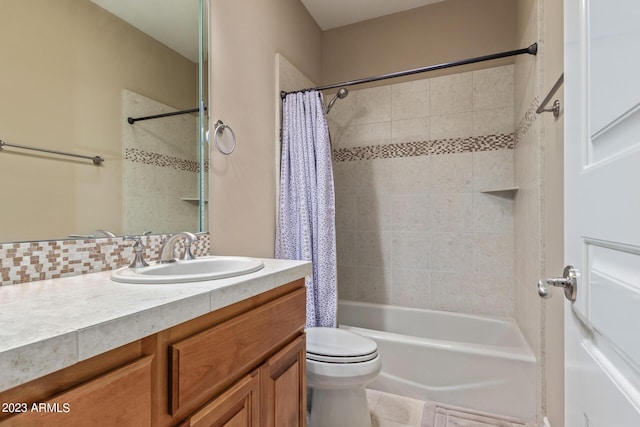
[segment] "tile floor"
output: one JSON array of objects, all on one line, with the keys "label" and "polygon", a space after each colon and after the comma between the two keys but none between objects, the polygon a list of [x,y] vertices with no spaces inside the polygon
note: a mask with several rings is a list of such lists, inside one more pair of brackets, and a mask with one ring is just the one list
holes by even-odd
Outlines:
[{"label": "tile floor", "polygon": [[366,390],[370,409],[372,413],[373,427],[534,427],[534,424],[506,417],[501,417],[433,402],[426,402],[396,395],[373,390]]}]

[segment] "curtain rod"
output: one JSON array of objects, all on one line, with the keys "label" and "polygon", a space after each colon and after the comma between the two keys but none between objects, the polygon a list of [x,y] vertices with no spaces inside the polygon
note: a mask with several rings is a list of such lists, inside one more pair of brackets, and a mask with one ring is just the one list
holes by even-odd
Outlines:
[{"label": "curtain rod", "polygon": [[477,57],[451,62],[397,72],[371,77],[331,84],[289,92],[281,91],[281,98],[284,98],[287,94],[307,91],[312,90],[325,90],[373,82],[392,78],[405,76],[432,71],[481,62],[497,59],[524,54],[537,55],[537,43],[534,43],[526,48]]},{"label": "curtain rod", "polygon": [[[184,110],[178,111],[148,116],[135,118],[129,117],[127,119],[128,124],[133,124],[137,121],[140,121],[153,119],[185,114],[199,112],[200,110],[198,107],[193,109]],[[205,105],[204,109],[206,112],[207,108]]]}]

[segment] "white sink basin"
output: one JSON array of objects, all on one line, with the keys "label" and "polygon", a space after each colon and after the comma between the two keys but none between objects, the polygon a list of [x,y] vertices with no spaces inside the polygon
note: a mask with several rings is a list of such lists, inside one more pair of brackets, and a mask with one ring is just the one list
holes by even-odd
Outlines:
[{"label": "white sink basin", "polygon": [[156,264],[137,269],[126,267],[116,270],[111,274],[111,279],[117,282],[143,284],[160,284],[204,281],[224,278],[247,274],[261,269],[265,266],[261,260],[249,257],[229,256],[209,256],[187,261],[178,261],[174,263]]}]

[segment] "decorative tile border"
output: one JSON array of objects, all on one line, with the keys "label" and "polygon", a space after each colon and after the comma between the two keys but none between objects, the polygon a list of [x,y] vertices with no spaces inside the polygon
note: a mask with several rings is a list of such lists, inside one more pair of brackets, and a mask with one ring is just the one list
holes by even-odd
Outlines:
[{"label": "decorative tile border", "polygon": [[537,96],[533,100],[531,106],[526,110],[524,115],[516,127],[514,134],[515,146],[521,140],[538,118],[538,114],[535,112],[539,104],[539,100]]},{"label": "decorative tile border", "polygon": [[[197,173],[199,172],[199,162],[195,161],[182,159],[177,157],[156,153],[146,151],[134,148],[125,148],[125,159],[133,162],[162,167],[169,167],[174,169]],[[205,172],[208,171],[208,160],[204,162]]]},{"label": "decorative tile border", "polygon": [[514,148],[514,134],[499,134],[473,137],[411,142],[395,144],[389,144],[348,148],[333,149],[333,159],[338,162],[345,161],[367,160],[376,159],[447,154],[482,151],[490,151],[502,149],[510,149]]},{"label": "decorative tile border", "polygon": [[[129,264],[133,259],[133,241],[125,241],[121,238],[97,238],[99,239],[44,241],[13,243],[0,243],[0,285],[18,284],[40,280],[59,278],[116,269]],[[166,235],[143,236],[142,241],[145,247],[144,259],[148,261],[154,261],[158,259],[162,240]],[[199,256],[208,255],[210,251],[210,234],[206,233],[197,233],[200,239],[193,247],[194,255]],[[182,242],[177,244],[182,249]]]}]

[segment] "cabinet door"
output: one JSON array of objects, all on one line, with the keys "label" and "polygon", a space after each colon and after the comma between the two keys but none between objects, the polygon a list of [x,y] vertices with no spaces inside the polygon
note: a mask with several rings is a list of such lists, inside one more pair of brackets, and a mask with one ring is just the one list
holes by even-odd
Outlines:
[{"label": "cabinet door", "polygon": [[243,378],[228,390],[218,397],[206,405],[181,425],[181,427],[260,427],[259,419],[260,415],[260,384],[259,369]]},{"label": "cabinet door", "polygon": [[121,367],[62,393],[46,401],[29,404],[26,412],[6,420],[2,424],[3,426],[83,427],[87,426],[122,427],[128,426],[135,427],[151,426],[151,363],[154,356],[148,356]]},{"label": "cabinet door", "polygon": [[306,344],[305,335],[303,334],[273,356],[261,367],[262,395],[262,427],[297,427],[306,425]]}]

